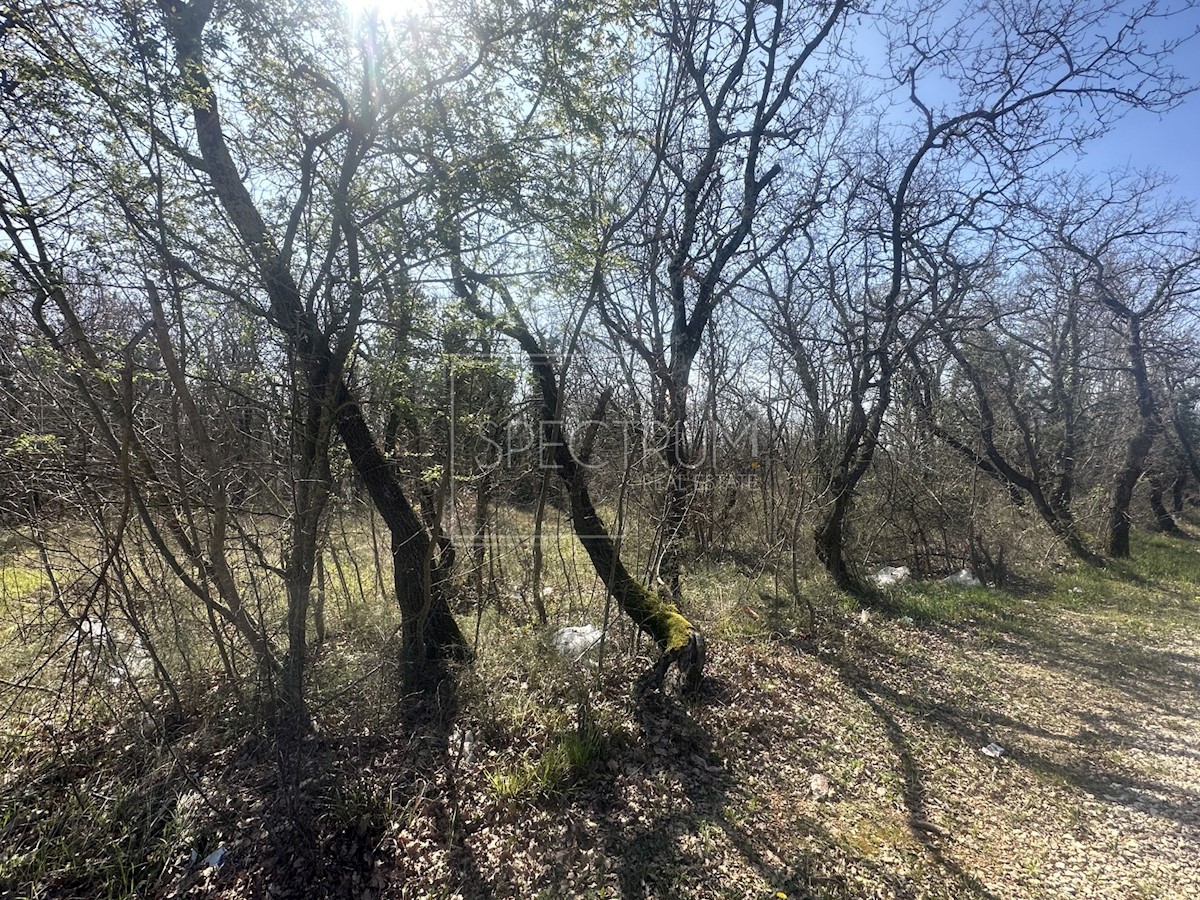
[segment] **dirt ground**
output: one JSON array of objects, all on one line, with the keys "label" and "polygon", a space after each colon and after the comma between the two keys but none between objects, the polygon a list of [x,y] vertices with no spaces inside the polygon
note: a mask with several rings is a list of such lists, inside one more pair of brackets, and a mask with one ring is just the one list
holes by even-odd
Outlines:
[{"label": "dirt ground", "polygon": [[[390,783],[403,813],[350,822],[315,851],[319,857],[353,858],[319,892],[362,897],[576,897],[1181,898],[1200,896],[1200,641],[1178,628],[1140,634],[1110,612],[1091,614],[1025,600],[1000,615],[955,625],[913,624],[908,618],[877,614],[830,624],[819,637],[784,633],[715,640],[703,694],[691,703],[655,694],[635,699],[622,689],[641,663],[631,658],[609,670],[609,693],[623,698],[594,709],[609,731],[604,752],[591,768],[562,790],[501,796],[494,775],[547,751],[547,733],[515,720],[510,732],[468,703],[449,738],[397,745],[384,740],[322,750],[365,772],[373,792]],[[255,876],[253,865],[189,888],[198,893],[298,895],[283,873],[294,844],[274,834],[280,856]],[[548,668],[515,675],[511,689],[569,708],[570,687]],[[1004,749],[995,759],[981,750],[993,742]]]}]

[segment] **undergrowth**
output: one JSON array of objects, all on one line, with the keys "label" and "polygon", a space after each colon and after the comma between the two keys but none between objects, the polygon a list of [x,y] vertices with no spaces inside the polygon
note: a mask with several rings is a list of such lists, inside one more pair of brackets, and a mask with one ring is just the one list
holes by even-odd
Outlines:
[{"label": "undergrowth", "polygon": [[[316,731],[295,753],[293,771],[278,758],[263,727],[241,713],[229,687],[208,671],[180,687],[191,703],[169,715],[154,691],[101,690],[69,720],[45,706],[36,717],[13,705],[0,726],[0,895],[18,897],[123,897],[165,892],[201,878],[204,857],[221,847],[243,845],[230,867],[252,873],[303,835],[315,866],[323,848],[350,847],[363,879],[344,883],[364,890],[374,864],[388,853],[423,853],[437,841],[424,834],[431,808],[443,808],[446,833],[454,833],[457,812],[444,779],[456,779],[452,791],[520,811],[561,809],[589,791],[600,794],[615,765],[645,751],[647,707],[632,694],[633,680],[652,662],[653,650],[614,612],[600,669],[595,650],[574,662],[548,649],[542,632],[491,607],[463,620],[468,634],[480,627],[478,663],[461,677],[455,699],[423,743],[409,731],[395,668],[394,608],[367,589],[331,600],[328,641],[313,650],[311,693]],[[1195,622],[1200,611],[1200,543],[1162,535],[1136,534],[1132,559],[1097,568],[1077,564],[1007,590],[918,580],[874,593],[867,619],[914,629],[911,662],[893,647],[896,663],[919,665],[920,629],[969,629],[978,635],[1038,637],[1043,620],[1063,614],[1085,618],[1088,628],[1117,628],[1122,636],[1162,635]],[[869,653],[878,634],[852,640],[859,602],[809,574],[794,591],[771,572],[716,562],[690,573],[689,612],[715,643],[766,649],[763,656],[807,652],[852,675],[853,653]],[[562,624],[601,620],[602,600],[563,600],[581,585],[552,579],[552,615]],[[14,564],[0,572],[7,604],[23,603],[46,588],[36,573]],[[686,737],[677,749],[707,779],[732,778],[699,737]],[[820,690],[820,683],[796,685],[771,670],[765,661],[755,695]],[[846,845],[897,843],[893,825],[865,821]],[[738,703],[736,689],[715,669],[709,682],[709,702]],[[753,823],[758,801],[754,785],[723,785],[729,796],[748,797],[737,813]],[[773,720],[765,707],[763,731],[773,741],[798,723]],[[823,739],[821,753],[840,758],[848,732]],[[857,779],[863,763],[826,767]],[[905,789],[883,778],[878,785],[891,797]],[[819,611],[815,629],[808,620],[808,602]],[[671,756],[650,754],[670,772]],[[21,657],[15,647],[4,665]]]}]

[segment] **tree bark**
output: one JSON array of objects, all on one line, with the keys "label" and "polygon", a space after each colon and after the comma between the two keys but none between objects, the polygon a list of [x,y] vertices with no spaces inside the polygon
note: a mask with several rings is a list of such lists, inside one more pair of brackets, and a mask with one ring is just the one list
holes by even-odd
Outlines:
[{"label": "tree bark", "polygon": [[835,496],[832,506],[821,523],[814,531],[814,542],[816,555],[829,576],[840,589],[853,591],[857,586],[856,580],[845,558],[846,532],[846,521],[850,507],[851,491],[842,487],[835,488]]},{"label": "tree bark", "polygon": [[1134,382],[1138,424],[1134,435],[1128,444],[1124,462],[1115,475],[1109,512],[1109,534],[1108,551],[1114,558],[1127,558],[1130,554],[1131,517],[1129,512],[1135,487],[1145,472],[1147,460],[1155,440],[1163,427],[1147,370],[1143,347],[1140,316],[1125,311],[1128,334],[1127,348],[1130,361],[1130,373]]},{"label": "tree bark", "polygon": [[1172,506],[1171,508],[1174,513],[1183,513],[1185,506],[1185,491],[1187,482],[1188,474],[1187,470],[1182,468],[1175,474],[1171,484]]},{"label": "tree bark", "polygon": [[1178,535],[1182,532],[1171,513],[1167,508],[1164,501],[1166,487],[1161,476],[1157,473],[1153,473],[1149,478],[1150,489],[1148,501],[1155,519],[1155,527],[1159,532]]}]

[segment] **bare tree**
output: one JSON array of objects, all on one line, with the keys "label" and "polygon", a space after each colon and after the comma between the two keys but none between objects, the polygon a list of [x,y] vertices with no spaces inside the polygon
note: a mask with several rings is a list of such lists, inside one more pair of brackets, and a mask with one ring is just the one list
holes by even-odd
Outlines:
[{"label": "bare tree", "polygon": [[1165,426],[1149,360],[1152,332],[1200,290],[1200,247],[1195,246],[1195,227],[1181,218],[1179,209],[1158,204],[1153,184],[1138,180],[1131,183],[1118,183],[1096,196],[1078,196],[1056,224],[1057,238],[1081,263],[1080,275],[1092,298],[1113,316],[1113,326],[1119,329],[1125,344],[1126,362],[1137,418],[1122,461],[1114,474],[1108,518],[1108,553],[1118,558],[1130,556],[1131,505],[1134,489],[1145,473],[1153,446]]},{"label": "bare tree", "polygon": [[909,130],[888,125],[876,141],[862,189],[877,195],[880,214],[872,233],[878,235],[886,273],[878,286],[862,293],[875,300],[856,314],[865,329],[875,328],[855,409],[841,440],[830,476],[830,508],[816,532],[816,552],[836,582],[848,586],[854,581],[844,555],[846,521],[855,487],[869,469],[892,396],[893,376],[918,335],[921,294],[910,291],[911,279],[938,246],[948,227],[984,233],[999,226],[1010,213],[1005,207],[1041,165],[1063,150],[1104,131],[1114,118],[1130,108],[1169,109],[1186,95],[1186,87],[1167,65],[1178,41],[1150,51],[1141,40],[1142,31],[1162,13],[1156,8],[1128,12],[1117,3],[1043,5],[1014,0],[977,10],[937,4],[904,13],[888,26],[891,74],[904,91],[914,120]]},{"label": "bare tree", "polygon": [[598,243],[605,253],[637,261],[632,269],[599,257],[595,283],[598,311],[606,327],[643,367],[649,408],[662,435],[661,454],[666,473],[656,570],[674,597],[680,592],[680,548],[694,491],[692,472],[702,461],[694,417],[693,383],[696,363],[714,316],[763,260],[776,254],[810,222],[842,170],[828,167],[828,145],[836,141],[849,107],[835,62],[851,5],[841,0],[828,4],[766,4],[668,0],[648,15],[657,41],[649,51],[650,87],[638,91],[634,112],[652,124],[649,130],[635,121],[625,157],[638,177],[621,201],[630,213]]}]

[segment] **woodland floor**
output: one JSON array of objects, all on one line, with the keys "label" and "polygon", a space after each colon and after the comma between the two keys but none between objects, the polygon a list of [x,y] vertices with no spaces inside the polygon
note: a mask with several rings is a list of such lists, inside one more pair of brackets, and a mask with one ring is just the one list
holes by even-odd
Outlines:
[{"label": "woodland floor", "polygon": [[[629,687],[647,662],[617,636],[599,685],[594,670],[565,667],[535,643],[483,660],[437,728],[417,739],[346,701],[317,714],[327,725],[299,751],[305,777],[294,791],[279,791],[279,771],[297,761],[271,759],[253,737],[223,748],[208,728],[184,728],[157,770],[183,758],[200,760],[190,778],[212,802],[185,812],[178,787],[159,789],[157,802],[174,804],[159,872],[142,875],[142,896],[405,897],[1182,898],[1200,895],[1200,543],[1148,539],[1157,571],[1118,566],[1105,573],[1060,573],[1016,593],[915,584],[890,591],[865,618],[848,609],[826,614],[813,635],[792,610],[761,603],[725,619],[711,639],[708,674],[698,699],[651,694],[635,699]],[[3,798],[22,809],[33,795],[91,789],[89,760],[122,751],[81,739],[40,770],[28,747],[7,749]],[[63,863],[46,866],[37,883],[10,881],[14,896],[91,896],[85,875]],[[187,843],[206,853],[219,844],[228,850],[223,866],[205,869],[189,862]],[[585,687],[590,698],[586,748],[571,740]],[[0,852],[0,875],[18,873],[17,848]],[[136,775],[146,784],[169,783],[144,762]],[[24,813],[5,815],[6,842]],[[1006,748],[997,760],[980,751],[991,741]]]}]

